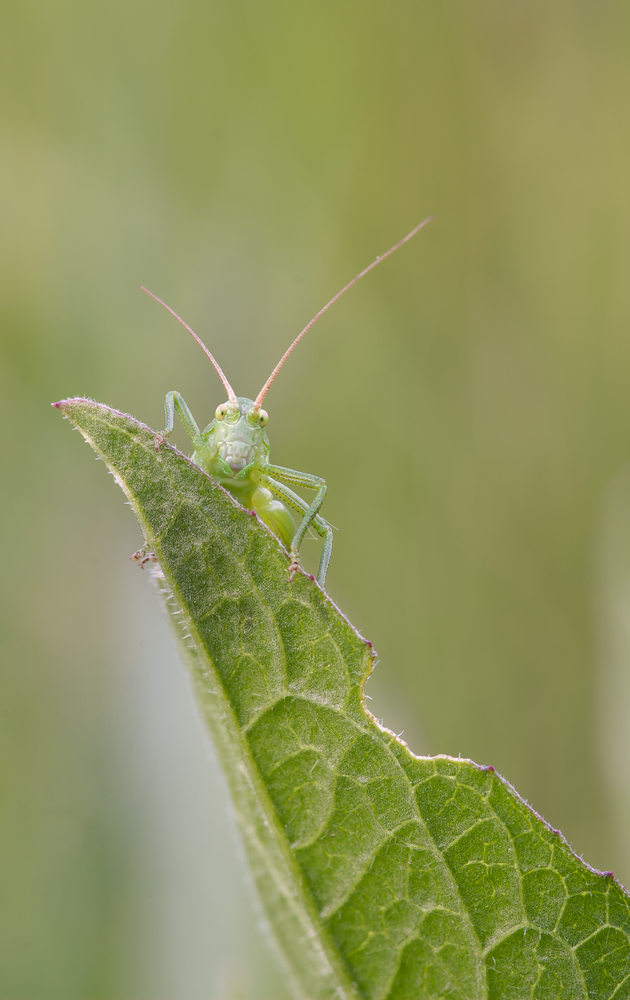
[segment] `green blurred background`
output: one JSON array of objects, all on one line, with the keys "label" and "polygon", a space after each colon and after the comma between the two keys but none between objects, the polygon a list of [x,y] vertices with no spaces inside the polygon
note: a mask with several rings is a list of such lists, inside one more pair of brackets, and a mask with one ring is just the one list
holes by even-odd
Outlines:
[{"label": "green blurred background", "polygon": [[86,394],[161,427],[165,391],[180,389],[201,423],[209,421],[224,392],[198,346],[137,287],[145,283],[178,310],[210,344],[240,394],[254,395],[293,336],[342,284],[432,211],[436,221],[340,302],[301,344],[267,398],[273,461],[325,476],[330,488],[325,514],[338,528],[329,580],[331,594],[376,646],[382,659],[368,687],[374,711],[418,752],[460,754],[497,767],[589,862],[630,880],[630,6],[620,0],[533,2],[430,0],[262,0],[23,1],[3,6],[0,69],[3,80],[0,181],[3,504],[0,711],[0,997],[4,1000],[281,1000],[285,995],[252,907],[221,779],[201,732],[169,631],[147,577],[128,560],[141,535],[114,482],[49,403],[64,396]]}]

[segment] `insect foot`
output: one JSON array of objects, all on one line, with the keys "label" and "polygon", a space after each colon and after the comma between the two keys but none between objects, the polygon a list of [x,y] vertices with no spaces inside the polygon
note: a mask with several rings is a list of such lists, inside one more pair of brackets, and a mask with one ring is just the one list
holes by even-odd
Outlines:
[{"label": "insect foot", "polygon": [[156,434],[154,440],[154,444],[156,452],[159,452],[163,446],[165,442],[165,438],[160,434]]},{"label": "insect foot", "polygon": [[294,579],[299,568],[298,556],[297,552],[291,551],[291,562],[289,568],[289,582],[293,582]]},{"label": "insect foot", "polygon": [[143,569],[146,562],[150,561],[157,562],[156,555],[152,552],[148,552],[145,548],[141,548],[130,556],[130,560],[139,563],[141,569]]}]

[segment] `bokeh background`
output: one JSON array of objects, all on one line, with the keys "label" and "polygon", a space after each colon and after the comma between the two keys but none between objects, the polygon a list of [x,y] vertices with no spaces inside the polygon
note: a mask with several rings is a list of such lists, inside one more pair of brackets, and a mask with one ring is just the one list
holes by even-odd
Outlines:
[{"label": "bokeh background", "polygon": [[201,423],[209,422],[224,393],[208,362],[185,332],[137,288],[145,283],[182,313],[211,346],[239,393],[254,395],[295,333],[342,284],[432,211],[436,221],[340,302],[308,336],[267,397],[273,460],[327,478],[326,516],[338,527],[329,580],[331,594],[376,646],[382,659],[367,688],[375,714],[419,752],[460,754],[497,767],[590,863],[630,880],[630,8],[623,0],[475,0],[262,0],[25,1],[5,4],[1,15],[0,250],[2,514],[0,729],[0,998],[19,1000],[285,1000],[251,900],[221,778],[203,737],[168,628],[148,579],[127,557],[140,543],[139,531],[114,482],[49,403],[83,393],[161,427],[165,391],[180,389]]}]

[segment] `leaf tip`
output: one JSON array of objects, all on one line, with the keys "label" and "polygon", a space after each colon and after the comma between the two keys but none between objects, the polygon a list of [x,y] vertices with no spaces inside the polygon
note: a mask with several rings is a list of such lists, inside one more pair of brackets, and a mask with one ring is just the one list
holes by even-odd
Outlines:
[{"label": "leaf tip", "polygon": [[51,403],[51,406],[60,410],[64,411],[72,407],[72,404],[77,404],[89,402],[87,398],[79,397],[73,398],[69,397],[69,398],[64,399]]}]

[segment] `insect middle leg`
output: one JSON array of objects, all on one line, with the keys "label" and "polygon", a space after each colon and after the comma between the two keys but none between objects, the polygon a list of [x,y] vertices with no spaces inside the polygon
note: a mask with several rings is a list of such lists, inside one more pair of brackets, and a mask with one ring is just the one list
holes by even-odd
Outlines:
[{"label": "insect middle leg", "polygon": [[[331,527],[318,513],[327,492],[327,485],[322,478],[282,467],[267,465],[261,467],[261,481],[274,495],[283,500],[302,517],[291,544],[290,555],[291,555],[290,578],[293,579],[298,567],[298,556],[300,545],[309,526],[313,527],[324,541],[317,578],[320,585],[324,586],[326,574],[332,551],[333,535]],[[317,494],[310,505],[284,484],[288,484],[316,490]]]}]

